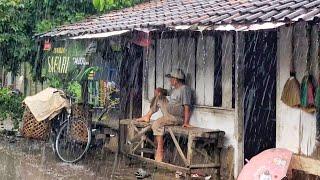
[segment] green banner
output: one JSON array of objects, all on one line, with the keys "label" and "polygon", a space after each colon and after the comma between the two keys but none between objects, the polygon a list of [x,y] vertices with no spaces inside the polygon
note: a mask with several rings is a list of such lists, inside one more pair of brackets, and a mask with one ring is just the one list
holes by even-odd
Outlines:
[{"label": "green banner", "polygon": [[92,41],[76,41],[61,41],[55,42],[49,45],[50,48],[44,49],[42,76],[49,78],[54,77],[58,77],[68,81],[74,80],[84,69],[89,67],[90,61],[90,56],[95,52],[96,48],[96,42]]},{"label": "green banner", "polygon": [[76,97],[77,102],[82,102],[82,95],[83,83],[80,81],[87,79],[87,77],[90,73],[94,73],[98,69],[95,67],[90,67],[90,60],[96,51],[96,41],[72,40],[67,41],[59,41],[51,43],[47,41],[44,44],[43,50],[42,67],[42,77],[46,79],[47,84],[51,87],[62,89],[66,91],[73,96]]}]

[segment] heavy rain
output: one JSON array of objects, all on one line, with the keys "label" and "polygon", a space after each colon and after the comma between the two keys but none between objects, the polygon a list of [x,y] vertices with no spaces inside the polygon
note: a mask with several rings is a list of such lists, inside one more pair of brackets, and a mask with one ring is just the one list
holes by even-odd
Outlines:
[{"label": "heavy rain", "polygon": [[320,1],[310,0],[105,0],[0,0],[0,180],[39,180],[144,179],[164,180],[179,179],[234,179],[243,180],[318,179],[320,175],[320,24]]}]

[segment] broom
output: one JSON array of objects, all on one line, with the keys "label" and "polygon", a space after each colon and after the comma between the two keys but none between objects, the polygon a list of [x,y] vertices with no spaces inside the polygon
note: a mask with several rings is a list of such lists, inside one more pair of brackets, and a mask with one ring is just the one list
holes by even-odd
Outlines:
[{"label": "broom", "polygon": [[303,79],[301,85],[301,106],[304,111],[311,113],[315,111],[315,94],[314,87],[312,81],[312,76],[310,75],[306,75]]},{"label": "broom", "polygon": [[[319,73],[318,82],[318,86],[316,90],[315,101],[315,105],[319,113],[320,107],[320,72]],[[318,64],[319,72],[320,70],[320,66],[319,68],[320,62],[320,60],[318,56],[318,60],[319,66]]]},{"label": "broom", "polygon": [[[284,86],[284,88],[282,92],[281,99],[283,103],[291,107],[299,107],[300,105],[300,85],[297,79],[296,78],[296,74],[294,66],[294,63],[293,56],[290,61],[290,76],[288,80],[286,82]],[[292,56],[294,48],[292,45]]]},{"label": "broom", "polygon": [[303,77],[301,85],[301,108],[307,112],[311,113],[315,111],[315,101],[314,92],[314,88],[312,80],[312,76],[310,72],[311,66],[310,58],[311,54],[310,47],[311,49],[311,31],[310,31],[309,35],[309,39],[308,56],[306,62],[306,75]]}]

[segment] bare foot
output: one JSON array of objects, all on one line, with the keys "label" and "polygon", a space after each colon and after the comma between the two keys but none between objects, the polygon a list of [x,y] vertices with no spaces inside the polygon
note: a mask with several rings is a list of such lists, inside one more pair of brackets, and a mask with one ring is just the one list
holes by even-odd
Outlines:
[{"label": "bare foot", "polygon": [[195,127],[189,124],[183,124],[182,127],[186,128],[190,128]]},{"label": "bare foot", "polygon": [[146,115],[144,116],[143,116],[140,118],[136,119],[137,122],[150,122],[150,117]]}]

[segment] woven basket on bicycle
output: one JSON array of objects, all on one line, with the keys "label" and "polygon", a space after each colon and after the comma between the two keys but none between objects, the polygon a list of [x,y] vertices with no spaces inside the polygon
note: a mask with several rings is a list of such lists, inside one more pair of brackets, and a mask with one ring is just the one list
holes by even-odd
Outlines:
[{"label": "woven basket on bicycle", "polygon": [[21,133],[23,137],[29,138],[41,140],[46,140],[48,137],[49,136],[50,124],[48,120],[40,121],[42,122],[37,121],[31,112],[28,107],[26,107],[24,112],[23,119],[23,126],[21,130]]},{"label": "woven basket on bicycle", "polygon": [[87,131],[88,123],[87,119],[90,117],[90,113],[84,109],[82,105],[78,104],[77,104],[72,107],[72,113],[71,129],[71,137],[75,140],[81,142],[87,142],[88,140],[88,135]]}]

